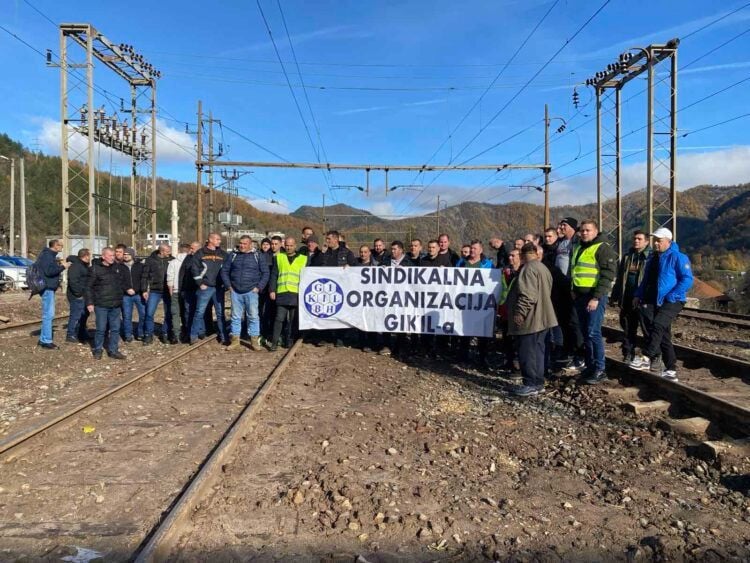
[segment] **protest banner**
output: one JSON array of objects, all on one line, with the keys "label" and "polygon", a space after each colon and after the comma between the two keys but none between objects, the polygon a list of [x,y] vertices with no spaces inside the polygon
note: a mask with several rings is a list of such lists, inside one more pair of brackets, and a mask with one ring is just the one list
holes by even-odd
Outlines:
[{"label": "protest banner", "polygon": [[496,311],[501,288],[500,271],[495,269],[463,268],[402,267],[326,268],[310,267],[302,270],[299,299],[299,325],[302,330],[355,328],[366,332],[407,333],[488,337],[493,335]]}]

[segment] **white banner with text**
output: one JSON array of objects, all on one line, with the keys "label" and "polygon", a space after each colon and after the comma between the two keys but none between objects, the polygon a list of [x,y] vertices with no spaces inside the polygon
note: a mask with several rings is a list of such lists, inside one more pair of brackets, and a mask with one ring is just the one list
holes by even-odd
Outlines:
[{"label": "white banner with text", "polygon": [[476,336],[493,337],[496,311],[501,288],[500,279],[501,271],[496,269],[425,267],[363,267],[331,268],[309,267],[302,270],[299,298],[299,329],[333,329],[354,328],[368,332]]}]

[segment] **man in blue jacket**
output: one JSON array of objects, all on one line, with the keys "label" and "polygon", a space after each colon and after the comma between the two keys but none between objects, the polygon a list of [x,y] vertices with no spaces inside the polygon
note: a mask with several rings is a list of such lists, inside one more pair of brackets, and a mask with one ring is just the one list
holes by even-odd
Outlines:
[{"label": "man in blue jacket", "polygon": [[221,235],[217,233],[211,233],[205,246],[196,252],[190,265],[190,274],[197,287],[195,311],[190,331],[190,345],[206,337],[206,329],[204,316],[209,305],[213,306],[216,316],[216,326],[219,342],[224,343],[226,335],[224,308],[224,299],[225,291],[220,272],[227,254],[221,247]]},{"label": "man in blue jacket", "polygon": [[688,292],[693,283],[693,275],[688,257],[680,251],[669,229],[659,228],[652,235],[654,239],[654,251],[646,262],[643,279],[636,292],[634,300],[634,307],[640,307],[646,343],[643,349],[644,356],[634,358],[629,365],[635,369],[644,370],[677,382],[676,358],[671,339],[671,324],[684,306]]},{"label": "man in blue jacket", "polygon": [[221,276],[225,288],[229,288],[231,292],[231,334],[228,349],[238,349],[240,345],[241,326],[243,315],[247,317],[248,332],[251,338],[251,349],[258,352],[262,349],[260,341],[259,295],[268,283],[270,273],[267,260],[260,252],[253,249],[251,237],[244,235],[239,240],[239,250],[228,254],[221,269]]},{"label": "man in blue jacket", "polygon": [[37,259],[37,263],[45,282],[45,289],[41,292],[42,310],[42,320],[40,336],[38,343],[40,348],[53,350],[59,348],[53,342],[53,334],[52,325],[55,314],[55,293],[60,283],[60,277],[63,271],[70,267],[71,262],[57,263],[57,254],[62,250],[63,246],[59,240],[54,239],[49,242],[48,247],[43,249]]}]

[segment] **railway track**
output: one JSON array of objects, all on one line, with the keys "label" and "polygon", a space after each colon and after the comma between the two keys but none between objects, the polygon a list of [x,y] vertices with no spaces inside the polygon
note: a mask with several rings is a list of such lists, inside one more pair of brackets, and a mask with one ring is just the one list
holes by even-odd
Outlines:
[{"label": "railway track", "polygon": [[[17,322],[4,325],[0,325],[0,331],[7,331],[11,330],[24,328],[32,326],[41,324],[41,319],[33,320]],[[62,320],[67,319],[70,315],[61,315],[53,317],[53,322]]]},{"label": "railway track", "polygon": [[[717,423],[728,433],[738,437],[750,437],[750,363],[682,345],[674,344],[677,357],[682,364],[679,382],[670,381],[650,373],[633,369],[626,363],[617,357],[616,344],[621,341],[622,333],[620,329],[603,326],[602,330],[605,337],[611,339],[607,355],[608,363],[628,380],[636,382],[654,390],[656,394],[670,401],[679,402],[689,410]],[[733,385],[726,383],[731,377]]]},{"label": "railway track", "polygon": [[[0,442],[0,451],[8,477],[3,483],[6,492],[18,487],[18,498],[14,505],[16,519],[29,513],[27,525],[14,525],[13,516],[0,517],[0,542],[13,553],[25,554],[43,549],[54,556],[61,544],[55,544],[53,536],[75,536],[77,545],[84,545],[118,560],[157,553],[153,547],[162,545],[191,505],[221,469],[221,462],[247,430],[248,425],[301,345],[301,340],[282,356],[272,354],[230,353],[218,347],[205,346],[214,340],[205,340],[81,403],[73,405],[27,429],[19,431]],[[249,359],[253,369],[236,367]],[[37,539],[50,536],[49,542],[39,546]],[[73,517],[69,511],[69,503],[77,505]],[[84,493],[72,494],[78,487]]]},{"label": "railway track", "polygon": [[735,326],[750,329],[750,316],[700,309],[683,309],[678,316],[685,319],[694,319],[708,322],[718,324]]}]

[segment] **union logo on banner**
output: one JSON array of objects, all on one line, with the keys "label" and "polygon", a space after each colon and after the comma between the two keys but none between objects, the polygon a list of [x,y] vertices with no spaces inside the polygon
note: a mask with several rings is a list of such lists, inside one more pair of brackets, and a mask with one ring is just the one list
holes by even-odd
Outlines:
[{"label": "union logo on banner", "polygon": [[331,317],[337,314],[341,309],[344,303],[344,293],[340,285],[335,281],[325,278],[320,278],[308,284],[303,296],[303,301],[306,309],[311,315],[322,319]]}]

